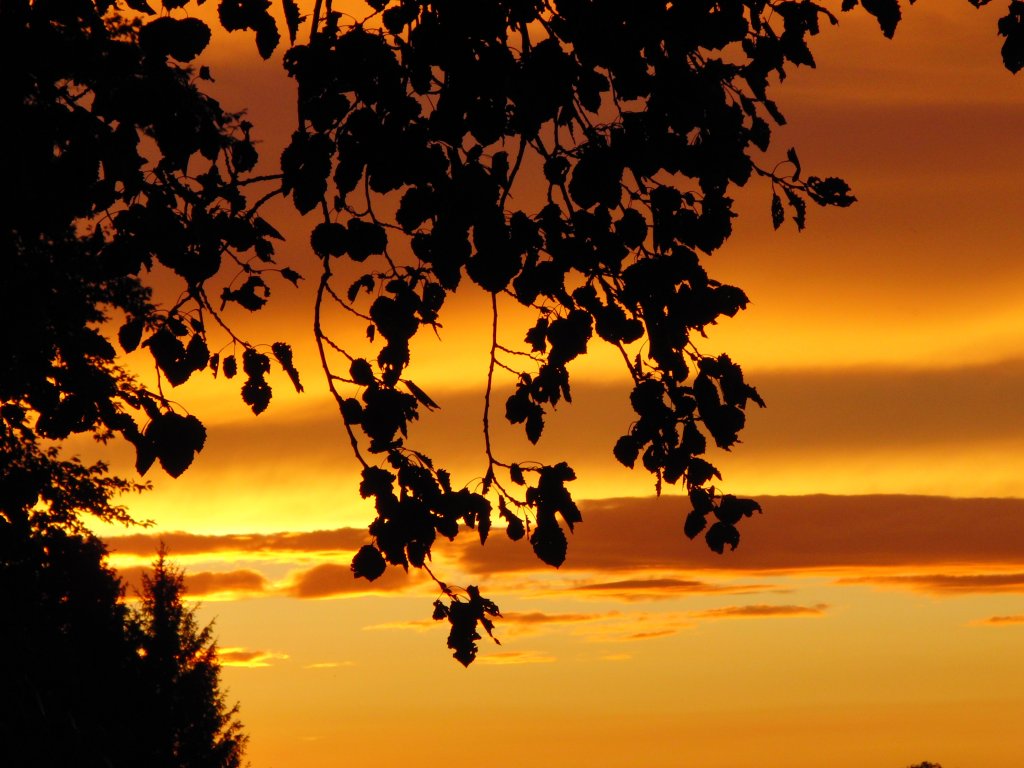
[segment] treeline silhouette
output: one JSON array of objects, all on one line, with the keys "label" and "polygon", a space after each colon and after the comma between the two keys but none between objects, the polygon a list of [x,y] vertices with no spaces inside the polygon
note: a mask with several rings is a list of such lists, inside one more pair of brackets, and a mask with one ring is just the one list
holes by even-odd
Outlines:
[{"label": "treeline silhouette", "polygon": [[0,764],[6,768],[231,768],[241,767],[246,738],[235,707],[229,706],[220,685],[220,670],[210,626],[198,626],[193,610],[183,603],[183,574],[167,561],[164,550],[159,552],[151,574],[145,575],[137,607],[125,603],[122,582],[106,564],[106,548],[94,535],[50,523],[43,514],[0,518]]}]

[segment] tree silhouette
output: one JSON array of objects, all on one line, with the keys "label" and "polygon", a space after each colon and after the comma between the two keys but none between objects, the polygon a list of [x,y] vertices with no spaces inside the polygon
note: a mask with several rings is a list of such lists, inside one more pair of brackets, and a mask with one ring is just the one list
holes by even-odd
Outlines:
[{"label": "tree silhouette", "polygon": [[[809,0],[608,3],[595,0],[498,0],[468,4],[445,0],[371,0],[365,19],[344,14],[326,0],[281,2],[288,43],[283,65],[296,84],[298,121],[277,172],[257,176],[251,125],[202,92],[210,70],[188,66],[212,39],[207,24],[188,15],[190,0],[164,0],[159,14],[144,0],[124,0],[125,16],[111,0],[14,0],[0,10],[10,82],[4,87],[5,111],[18,132],[3,171],[21,191],[5,212],[4,247],[13,259],[1,292],[0,396],[4,446],[19,500],[45,493],[48,477],[70,472],[102,493],[113,487],[103,468],[70,464],[43,446],[80,432],[130,440],[142,475],[156,462],[173,477],[185,471],[205,442],[205,427],[163,393],[203,370],[244,377],[240,395],[257,415],[269,406],[272,360],[301,391],[289,344],[255,345],[232,332],[227,309],[261,310],[277,276],[297,284],[299,273],[273,263],[276,231],[258,212],[273,196],[289,196],[298,212],[315,216],[309,244],[319,261],[313,330],[321,365],[362,473],[359,492],[376,503],[369,541],[352,560],[354,574],[373,580],[389,566],[427,568],[436,537],[452,539],[469,527],[485,542],[497,516],[511,539],[527,539],[541,561],[558,567],[567,555],[566,532],[583,520],[567,485],[576,477],[568,461],[546,463],[495,454],[490,433],[495,409],[536,443],[554,406],[571,402],[570,365],[594,344],[610,344],[621,356],[635,418],[611,449],[618,462],[651,472],[656,490],[677,484],[690,502],[682,530],[719,553],[739,543],[738,523],[761,507],[720,491],[721,472],[705,458],[709,442],[727,450],[737,443],[748,404],[765,405],[734,360],[699,351],[705,328],[747,306],[744,291],[713,279],[701,262],[731,235],[733,189],[762,181],[776,229],[789,217],[803,229],[809,203],[844,207],[855,201],[844,180],[806,173],[794,148],[772,157],[772,127],[785,121],[769,93],[793,66],[815,66],[809,41],[837,16]],[[447,297],[472,285],[489,296],[492,329],[483,410],[483,462],[477,479],[457,479],[410,442],[411,421],[438,404],[414,382],[409,342],[426,327],[438,332]],[[449,645],[464,665],[475,657],[479,626],[489,633],[499,609],[473,586],[458,590],[440,581],[434,617],[452,623]],[[217,10],[224,30],[254,32],[258,54],[268,59],[282,39],[268,0],[221,0]],[[999,24],[1004,65],[1014,73],[1024,67],[1024,2],[1013,0]],[[146,349],[158,372],[155,392],[128,375],[103,330],[113,320],[123,353]],[[178,275],[183,293],[169,308],[152,305],[143,274],[156,264]],[[891,38],[902,15],[899,0],[843,0],[842,11],[864,8]],[[535,319],[522,344],[507,341],[499,316],[510,304],[532,309]],[[374,355],[331,329],[339,316],[361,321]],[[502,405],[494,403],[496,372],[512,374],[515,389]]]},{"label": "tree silhouette", "polygon": [[181,607],[182,575],[166,564],[162,552],[144,585],[142,608],[131,610],[124,605],[122,584],[105,562],[106,548],[96,537],[82,531],[72,532],[39,514],[13,520],[0,515],[0,691],[0,764],[13,767],[60,768],[70,765],[134,768],[142,765],[175,768],[237,768],[246,742],[234,710],[227,707],[219,685],[219,669],[209,627],[198,629],[192,611]]},{"label": "tree silhouette", "polygon": [[133,614],[139,635],[143,681],[150,692],[151,709],[145,718],[152,726],[151,744],[157,757],[149,765],[173,768],[236,768],[240,765],[246,739],[240,723],[236,718],[238,707],[229,708],[220,689],[219,666],[211,625],[200,628],[195,618],[195,609],[186,607],[182,601],[185,590],[183,572],[167,562],[165,549],[162,545],[151,574],[144,575],[140,609]]}]

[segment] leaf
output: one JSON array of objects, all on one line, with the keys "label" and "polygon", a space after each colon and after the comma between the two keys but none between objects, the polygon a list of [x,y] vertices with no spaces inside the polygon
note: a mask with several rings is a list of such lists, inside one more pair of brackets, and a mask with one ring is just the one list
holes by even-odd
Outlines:
[{"label": "leaf", "polygon": [[265,305],[270,293],[269,287],[261,277],[252,275],[237,289],[224,288],[221,295],[222,305],[222,310],[227,302],[231,301],[239,304],[250,311],[257,311]]},{"label": "leaf", "polygon": [[481,545],[485,544],[491,528],[491,505],[489,503],[481,506],[477,513],[477,518],[476,522]]},{"label": "leaf", "polygon": [[738,498],[732,495],[725,495],[720,500],[719,504],[714,511],[715,516],[724,523],[734,525],[744,517],[751,517],[755,511],[762,512],[761,507],[754,499]]},{"label": "leaf", "polygon": [[637,459],[641,448],[641,444],[636,438],[631,435],[623,435],[617,441],[613,449],[613,453],[616,459],[626,467],[633,468]]},{"label": "leaf", "polygon": [[350,365],[350,376],[353,382],[360,386],[369,386],[375,382],[375,379],[372,368],[369,362],[361,358],[356,358]]},{"label": "leaf", "polygon": [[695,457],[690,460],[687,469],[687,482],[693,485],[701,486],[708,482],[712,477],[717,477],[720,481],[722,477],[718,469],[713,465],[705,460]]},{"label": "leaf", "polygon": [[785,220],[785,213],[781,199],[778,194],[773,192],[771,204],[771,213],[773,228],[777,231]]},{"label": "leaf", "polygon": [[304,278],[299,273],[292,269],[287,267],[280,270],[282,277],[292,283],[294,286],[298,287],[298,281]]},{"label": "leaf", "polygon": [[272,393],[271,387],[267,384],[265,380],[259,377],[251,377],[242,386],[241,393],[243,401],[250,406],[254,414],[258,415],[266,410],[271,399]]},{"label": "leaf", "polygon": [[564,563],[567,552],[567,540],[564,532],[556,522],[539,523],[531,535],[530,542],[537,557],[542,561],[557,568]]},{"label": "leaf", "polygon": [[441,407],[427,395],[423,390],[410,380],[403,379],[402,381],[418,401],[430,410],[438,409]]},{"label": "leaf", "polygon": [[1015,75],[1024,68],[1024,3],[1017,0],[1010,3],[1007,15],[998,20],[998,34],[1006,38],[1001,48],[1001,55],[1005,68]]},{"label": "leaf", "polygon": [[118,340],[125,352],[131,352],[138,348],[144,327],[144,321],[140,318],[132,318],[121,326],[118,332]]},{"label": "leaf", "polygon": [[851,193],[849,185],[843,179],[832,177],[822,179],[812,176],[807,179],[807,192],[815,202],[821,205],[834,205],[840,207],[848,207],[857,201]]},{"label": "leaf", "polygon": [[289,37],[289,43],[294,46],[301,18],[298,6],[295,0],[282,0],[283,10]]},{"label": "leaf", "polygon": [[194,416],[182,416],[173,412],[167,412],[152,420],[145,431],[144,436],[151,447],[152,453],[167,473],[177,479],[192,463],[195,456],[205,446],[206,430],[202,423]]},{"label": "leaf", "polygon": [[225,378],[230,379],[234,377],[237,373],[237,359],[233,354],[224,358],[222,366]]},{"label": "leaf", "polygon": [[862,7],[877,20],[884,36],[891,39],[894,35],[897,26],[901,19],[901,12],[898,0],[861,0]]},{"label": "leaf", "polygon": [[806,222],[806,201],[794,192],[787,188],[785,192],[788,201],[794,212],[793,220],[799,230],[804,230]]},{"label": "leaf", "polygon": [[139,32],[139,43],[148,56],[163,57],[170,56],[181,62],[189,62],[201,53],[210,42],[211,32],[208,26],[200,20],[195,18],[174,19],[168,16],[155,19],[142,27]]},{"label": "leaf", "polygon": [[693,539],[707,527],[706,516],[695,510],[688,513],[684,523],[684,533],[688,538]]},{"label": "leaf", "polygon": [[372,582],[381,576],[386,570],[386,562],[380,551],[372,545],[364,545],[358,551],[351,562],[351,569],[355,578],[365,578]]},{"label": "leaf", "polygon": [[708,530],[705,536],[709,548],[721,555],[724,551],[725,545],[729,545],[731,550],[735,550],[739,543],[739,531],[732,525],[720,521],[714,523]]},{"label": "leaf", "polygon": [[793,181],[798,181],[801,174],[801,165],[798,157],[795,148],[790,148],[787,152],[787,158],[794,167],[793,175],[792,173],[791,177]]},{"label": "leaf", "polygon": [[542,434],[544,427],[543,411],[540,406],[531,403],[531,408],[525,420],[525,425],[526,435],[532,444],[536,444],[539,440]]},{"label": "leaf", "polygon": [[299,374],[293,363],[293,353],[291,347],[287,343],[281,342],[274,342],[271,347],[273,354],[289,377],[296,391],[300,393],[304,391],[300,381]]},{"label": "leaf", "polygon": [[270,372],[270,360],[268,356],[258,352],[252,348],[248,348],[243,353],[243,369],[247,376],[252,377],[261,377]]}]

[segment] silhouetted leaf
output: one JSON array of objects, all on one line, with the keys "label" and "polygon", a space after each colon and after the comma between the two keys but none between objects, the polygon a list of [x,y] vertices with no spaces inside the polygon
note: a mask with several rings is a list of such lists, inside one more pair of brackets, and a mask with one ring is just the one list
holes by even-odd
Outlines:
[{"label": "silhouetted leaf", "polygon": [[303,278],[299,273],[290,268],[285,267],[281,269],[281,273],[282,277],[290,282],[298,288],[298,281]]},{"label": "silhouetted leaf", "polygon": [[283,11],[289,36],[289,42],[294,46],[296,37],[301,19],[298,6],[295,0],[282,0]]},{"label": "silhouetted leaf", "polygon": [[402,379],[402,381],[418,401],[426,407],[431,410],[440,408],[440,406],[434,401],[420,388],[411,381]]},{"label": "silhouetted leaf", "polygon": [[269,404],[272,394],[271,388],[263,378],[249,378],[243,385],[241,391],[243,401],[250,406],[253,413],[257,415],[265,411]]},{"label": "silhouetted leaf", "polygon": [[358,358],[352,361],[349,374],[353,382],[360,386],[369,386],[373,384],[375,379],[371,365],[364,359]]},{"label": "silhouetted leaf", "polygon": [[293,363],[293,355],[291,347],[287,343],[281,342],[276,342],[272,344],[272,352],[277,360],[289,377],[297,392],[303,392],[303,388],[300,382],[299,374]]},{"label": "silhouetted leaf", "polygon": [[641,445],[637,439],[630,435],[624,435],[618,439],[613,449],[613,453],[616,459],[625,466],[632,468],[635,464],[637,458],[641,449]]},{"label": "silhouetted leaf", "polygon": [[206,436],[206,430],[200,421],[194,416],[182,416],[173,412],[168,412],[152,420],[145,431],[144,435],[161,466],[171,477],[179,477],[192,463],[196,454],[204,447]]},{"label": "silhouetted leaf", "polygon": [[714,523],[708,530],[705,536],[708,547],[719,554],[723,554],[725,546],[728,545],[732,551],[739,545],[739,531],[732,525],[724,523],[719,521]]},{"label": "silhouetted leaf", "polygon": [[123,324],[118,331],[118,340],[125,352],[132,352],[138,347],[144,327],[144,321],[140,318],[133,318]]},{"label": "silhouetted leaf", "polygon": [[222,307],[229,301],[237,303],[250,311],[257,311],[265,305],[270,293],[269,287],[261,277],[250,275],[239,288],[235,289],[224,288],[221,295]]},{"label": "silhouetted leaf", "polygon": [[176,19],[169,17],[161,17],[149,22],[142,27],[139,33],[140,44],[150,56],[170,56],[182,62],[189,62],[202,52],[210,42],[211,32],[208,26],[200,20],[195,18]]},{"label": "silhouetted leaf", "polygon": [[750,517],[755,512],[761,512],[761,507],[757,502],[751,499],[738,498],[731,495],[725,495],[720,500],[714,511],[717,518],[722,522],[729,525],[735,525],[744,517]]},{"label": "silhouetted leaf", "polygon": [[567,552],[567,541],[564,533],[559,525],[553,521],[538,523],[530,537],[530,542],[537,557],[542,561],[557,568],[564,562]]},{"label": "silhouetted leaf", "polygon": [[1019,0],[1011,0],[1008,9],[1008,13],[998,21],[998,34],[1006,38],[1001,48],[1001,54],[1004,65],[1010,72],[1015,74],[1024,69],[1024,3]]},{"label": "silhouetted leaf", "polygon": [[787,158],[794,167],[791,177],[794,181],[798,181],[802,171],[800,162],[797,154],[795,148],[790,148],[787,152]]},{"label": "silhouetted leaf", "polygon": [[372,582],[382,575],[385,571],[387,566],[384,558],[376,547],[369,545],[363,545],[352,559],[351,568],[355,578],[365,578]]},{"label": "silhouetted leaf", "polygon": [[778,194],[773,193],[771,204],[771,212],[773,228],[777,230],[782,224],[785,218],[785,214],[781,199]]},{"label": "silhouetted leaf", "polygon": [[684,533],[688,538],[693,539],[707,527],[706,516],[696,511],[691,511],[687,516],[684,523]]},{"label": "silhouetted leaf", "polygon": [[901,13],[898,0],[861,0],[862,7],[870,14],[876,18],[883,33],[888,38],[893,38],[898,23],[901,19]]}]

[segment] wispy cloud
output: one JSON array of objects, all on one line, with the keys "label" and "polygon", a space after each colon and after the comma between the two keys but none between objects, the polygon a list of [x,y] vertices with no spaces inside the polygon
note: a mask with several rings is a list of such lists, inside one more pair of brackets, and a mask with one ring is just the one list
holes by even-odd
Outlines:
[{"label": "wispy cloud", "polygon": [[245,533],[216,535],[195,534],[181,531],[173,531],[156,534],[135,534],[109,537],[104,540],[115,555],[134,555],[142,557],[154,558],[161,541],[165,544],[171,558],[187,555],[209,555],[235,552],[253,555],[276,553],[343,552],[355,550],[368,541],[368,535],[364,529],[348,528],[303,532],[283,532],[268,534]]},{"label": "wispy cloud", "polygon": [[325,598],[366,593],[398,592],[415,588],[428,580],[427,576],[413,569],[407,574],[401,568],[388,568],[381,577],[370,583],[364,578],[356,579],[349,565],[331,564],[322,564],[309,569],[295,572],[290,578],[290,582],[280,587],[283,593],[296,598]]},{"label": "wispy cloud", "polygon": [[616,611],[602,613],[571,613],[549,614],[541,612],[529,612],[525,613],[511,612],[502,614],[502,621],[509,624],[536,625],[580,623],[601,620],[621,615]]},{"label": "wispy cloud", "polygon": [[1024,572],[1012,573],[944,574],[904,575],[887,575],[883,574],[839,579],[839,584],[866,585],[906,589],[937,594],[964,594],[1006,592],[1024,592]]},{"label": "wispy cloud", "polygon": [[727,593],[732,594],[743,594],[770,591],[779,591],[772,585],[743,584],[739,585],[717,584],[697,580],[663,577],[637,578],[582,584],[575,587],[575,591],[584,595],[591,593],[596,597],[634,602],[675,599],[688,594]]},{"label": "wispy cloud", "polygon": [[252,650],[244,648],[220,648],[217,653],[221,666],[256,668],[262,668],[270,666],[273,662],[289,659],[288,654],[259,650]]},{"label": "wispy cloud", "polygon": [[550,663],[555,662],[557,658],[550,655],[526,651],[522,652],[516,651],[500,651],[479,655],[475,663],[485,666],[502,666],[527,664]]},{"label": "wispy cloud", "polygon": [[[261,596],[271,590],[270,582],[264,575],[257,571],[249,569],[238,569],[227,571],[213,571],[185,572],[185,599],[203,598],[208,599],[234,599]],[[151,569],[140,566],[118,568],[118,573],[126,587],[126,593],[130,598],[142,593],[143,574],[151,574]]]},{"label": "wispy cloud", "polygon": [[1004,615],[1000,616],[993,616],[978,622],[979,624],[999,626],[1024,624],[1024,615]]},{"label": "wispy cloud", "polygon": [[786,617],[819,616],[824,615],[828,607],[826,604],[818,604],[810,606],[754,604],[748,605],[730,606],[691,613],[690,616],[697,619],[765,618]]}]

